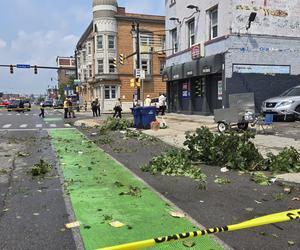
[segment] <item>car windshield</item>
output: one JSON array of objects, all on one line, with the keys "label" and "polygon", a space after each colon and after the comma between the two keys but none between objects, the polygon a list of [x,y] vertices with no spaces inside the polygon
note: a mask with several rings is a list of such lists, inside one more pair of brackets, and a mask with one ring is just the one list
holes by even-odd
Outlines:
[{"label": "car windshield", "polygon": [[295,87],[297,88],[293,88],[289,89],[282,94],[280,95],[283,96],[300,96],[300,87]]}]

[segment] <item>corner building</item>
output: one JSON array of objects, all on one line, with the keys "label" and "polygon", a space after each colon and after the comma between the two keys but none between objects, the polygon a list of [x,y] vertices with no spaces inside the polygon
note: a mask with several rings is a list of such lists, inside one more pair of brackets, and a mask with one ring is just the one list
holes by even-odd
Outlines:
[{"label": "corner building", "polygon": [[[262,104],[265,99],[279,95],[289,88],[300,84],[300,0],[294,0],[285,1],[267,0],[165,0],[166,14],[166,67],[164,71],[164,79],[167,83],[169,106],[171,112],[208,115],[213,114],[214,110],[224,107],[228,107],[228,94],[254,92],[256,111],[259,111]],[[255,13],[256,17],[248,26],[251,13]]]},{"label": "corner building", "polygon": [[164,49],[165,37],[164,33],[165,19],[163,16],[146,15],[139,14],[127,13],[124,7],[119,7],[116,0],[93,0],[93,20],[78,42],[76,50],[77,56],[78,75],[81,81],[81,91],[80,95],[89,103],[96,98],[100,99],[102,111],[107,112],[112,111],[117,98],[121,98],[123,105],[123,110],[128,110],[132,106],[134,93],[136,95],[137,89],[130,86],[130,79],[134,78],[134,70],[136,67],[136,56],[133,56],[124,61],[124,65],[119,63],[120,53],[127,57],[136,51],[136,38],[135,34],[131,32],[133,22],[140,24],[141,69],[146,70],[146,78],[144,82],[144,96],[149,95],[153,98],[158,97],[160,92],[166,92],[165,84],[162,80],[162,71],[165,64],[165,56]]}]

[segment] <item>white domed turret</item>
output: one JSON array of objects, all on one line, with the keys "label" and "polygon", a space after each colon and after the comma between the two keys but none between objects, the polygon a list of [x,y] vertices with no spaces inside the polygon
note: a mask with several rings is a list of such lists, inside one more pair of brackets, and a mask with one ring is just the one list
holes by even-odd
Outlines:
[{"label": "white domed turret", "polygon": [[117,12],[117,9],[118,5],[117,0],[93,0],[93,14],[94,18],[109,17],[114,17]]}]

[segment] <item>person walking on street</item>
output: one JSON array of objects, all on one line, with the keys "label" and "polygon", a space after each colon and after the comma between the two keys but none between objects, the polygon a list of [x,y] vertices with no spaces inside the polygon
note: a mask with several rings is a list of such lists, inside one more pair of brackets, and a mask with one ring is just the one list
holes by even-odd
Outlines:
[{"label": "person walking on street", "polygon": [[40,108],[41,114],[40,112],[39,117],[45,118],[44,109],[45,107],[44,102],[41,102],[40,104]]},{"label": "person walking on street", "polygon": [[24,114],[24,102],[21,100],[19,104],[19,108],[20,112],[23,112]]},{"label": "person walking on street", "polygon": [[122,103],[120,98],[117,99],[119,100],[115,103],[114,112],[115,110],[113,117],[116,118],[122,118],[122,112],[121,114],[122,110]]},{"label": "person walking on street", "polygon": [[96,112],[97,116],[101,117],[100,116],[100,112],[101,108],[100,103],[97,97],[96,99]]},{"label": "person walking on street", "polygon": [[166,115],[165,114],[166,106],[166,96],[162,93],[161,92],[158,100],[159,108],[158,113],[158,115],[160,111],[162,116]]},{"label": "person walking on street", "polygon": [[93,117],[97,117],[98,116],[97,113],[97,105],[95,99],[93,102],[92,100],[91,107],[93,115]]},{"label": "person walking on street", "polygon": [[64,102],[64,118],[67,119],[68,118],[69,106],[69,100],[66,98]]},{"label": "person walking on street", "polygon": [[73,107],[71,99],[69,99],[68,102],[68,109],[69,117],[70,119],[72,115],[72,118],[76,118],[75,113],[73,108],[76,108],[74,107]]},{"label": "person walking on street", "polygon": [[84,109],[86,113],[87,111],[87,101],[85,101],[84,105]]},{"label": "person walking on street", "polygon": [[147,95],[147,97],[144,101],[144,106],[151,106],[151,100],[150,95]]}]

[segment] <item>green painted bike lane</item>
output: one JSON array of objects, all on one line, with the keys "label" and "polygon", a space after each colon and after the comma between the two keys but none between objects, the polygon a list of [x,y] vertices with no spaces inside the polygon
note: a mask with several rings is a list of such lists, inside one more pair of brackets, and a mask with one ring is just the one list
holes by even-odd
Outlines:
[{"label": "green painted bike lane", "polygon": [[[86,249],[89,250],[137,241],[184,232],[195,231],[194,225],[185,218],[174,218],[168,213],[175,210],[122,166],[106,154],[93,143],[85,138],[78,130],[66,130],[56,129],[49,132],[63,171],[65,182],[65,189],[69,193],[76,219],[81,222],[80,231]],[[188,249],[215,250],[223,249],[220,245],[209,236],[191,239],[197,244],[195,246]],[[170,244],[158,245],[150,249],[187,249],[181,240]],[[113,227],[108,223],[111,221],[121,221],[125,226],[118,228]]]}]

